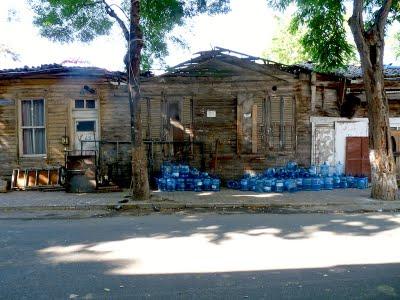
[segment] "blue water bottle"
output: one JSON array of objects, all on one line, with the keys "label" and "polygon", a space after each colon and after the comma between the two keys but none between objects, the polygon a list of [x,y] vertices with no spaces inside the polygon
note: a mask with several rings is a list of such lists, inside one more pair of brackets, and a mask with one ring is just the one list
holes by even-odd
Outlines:
[{"label": "blue water bottle", "polygon": [[220,179],[214,178],[213,180],[212,178],[212,182],[211,189],[212,191],[216,192],[220,191]]}]

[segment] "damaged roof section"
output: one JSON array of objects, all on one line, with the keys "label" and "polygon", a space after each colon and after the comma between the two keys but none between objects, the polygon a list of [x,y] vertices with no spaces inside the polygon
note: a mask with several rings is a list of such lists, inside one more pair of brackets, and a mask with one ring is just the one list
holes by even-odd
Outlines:
[{"label": "damaged roof section", "polygon": [[[336,75],[334,76],[344,77],[348,79],[358,79],[362,78],[362,70],[361,66],[350,65],[345,68],[332,71],[329,75]],[[384,67],[384,75],[385,79],[389,80],[400,79],[400,66],[386,65]],[[311,62],[304,62],[291,67],[296,67],[301,68],[307,70],[311,72],[315,71],[315,65]]]},{"label": "damaged roof section", "polygon": [[105,69],[94,67],[81,67],[75,66],[73,67],[65,66],[58,64],[45,64],[40,66],[34,67],[30,67],[26,66],[22,68],[6,69],[0,70],[0,79],[13,79],[25,77],[25,78],[32,77],[40,77],[40,75],[46,75],[46,79],[50,74],[56,77],[60,76],[73,77],[99,77],[104,78],[109,80],[122,81],[126,81],[126,74],[123,72],[112,72]]},{"label": "damaged roof section", "polygon": [[256,73],[276,77],[283,75],[288,73],[289,66],[265,59],[259,57],[247,55],[239,52],[219,47],[216,47],[211,50],[198,52],[194,58],[179,64],[171,68],[164,74],[160,77],[219,77],[238,76],[243,74],[243,72]]},{"label": "damaged roof section", "polygon": [[[314,72],[331,76],[354,80],[362,78],[362,70],[360,66],[350,65],[343,69],[337,70],[330,72],[319,72],[312,62],[306,62],[293,65],[286,65],[271,60],[249,55],[228,49],[219,47],[216,47],[211,50],[197,52],[193,58],[168,69],[167,72],[156,77],[211,77],[218,78],[239,76],[246,75],[265,75],[285,80],[285,76],[297,76],[301,73],[309,73]],[[41,75],[52,76],[57,77],[61,76],[68,77],[97,77],[104,78],[111,81],[123,82],[127,82],[127,76],[125,72],[113,71],[95,67],[67,66],[59,64],[44,64],[44,65],[33,67],[24,66],[23,68],[7,69],[0,70],[0,79],[10,79],[34,77],[37,78]],[[385,65],[384,70],[384,75],[386,80],[400,80],[400,66]],[[141,74],[142,79],[154,77],[152,72],[148,71]]]}]

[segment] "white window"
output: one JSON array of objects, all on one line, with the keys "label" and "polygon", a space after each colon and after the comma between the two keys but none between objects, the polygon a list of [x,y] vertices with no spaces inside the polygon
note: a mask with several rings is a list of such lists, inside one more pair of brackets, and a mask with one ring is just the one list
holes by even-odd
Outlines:
[{"label": "white window", "polygon": [[21,101],[21,122],[20,131],[22,147],[22,154],[27,156],[34,155],[46,155],[46,137],[45,120],[45,116],[44,99],[39,100],[25,100]]},{"label": "white window", "polygon": [[96,101],[91,99],[76,99],[75,101],[74,108],[77,109],[96,109]]}]

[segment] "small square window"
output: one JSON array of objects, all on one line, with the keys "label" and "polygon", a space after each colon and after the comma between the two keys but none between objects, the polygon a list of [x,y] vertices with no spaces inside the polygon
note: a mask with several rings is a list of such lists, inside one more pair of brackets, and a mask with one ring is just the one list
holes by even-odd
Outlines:
[{"label": "small square window", "polygon": [[75,108],[84,108],[84,104],[85,102],[86,101],[82,100],[78,99],[80,100],[75,100]]},{"label": "small square window", "polygon": [[86,100],[86,108],[90,109],[94,109],[95,107],[95,100]]}]

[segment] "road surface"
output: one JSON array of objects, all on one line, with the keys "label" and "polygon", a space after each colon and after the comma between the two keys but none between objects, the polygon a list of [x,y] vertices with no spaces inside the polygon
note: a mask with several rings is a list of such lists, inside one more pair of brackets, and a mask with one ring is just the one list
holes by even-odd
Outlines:
[{"label": "road surface", "polygon": [[193,214],[183,213],[171,215],[125,216],[105,218],[30,220],[23,219],[0,220],[0,299],[395,299],[400,297],[400,214],[370,214],[354,215],[332,214],[305,214],[285,215],[263,214]]}]

